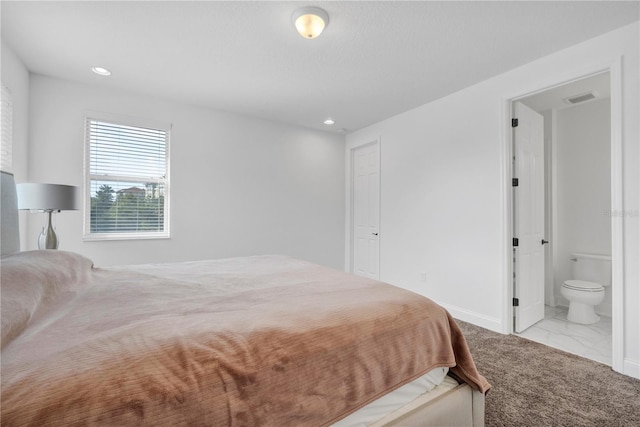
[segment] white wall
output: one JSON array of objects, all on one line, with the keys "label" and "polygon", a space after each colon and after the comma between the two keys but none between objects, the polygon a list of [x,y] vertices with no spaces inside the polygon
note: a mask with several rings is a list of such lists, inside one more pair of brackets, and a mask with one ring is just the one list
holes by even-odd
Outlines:
[{"label": "white wall", "polygon": [[[564,281],[573,278],[571,254],[576,252],[611,256],[611,186],[610,99],[603,99],[559,110],[555,114],[556,155],[557,197],[557,219],[555,239],[557,257],[554,261],[555,273],[555,294],[557,303],[567,307],[568,303],[560,294],[560,287]],[[606,300],[597,309],[599,313],[611,316],[611,288],[606,288]]]},{"label": "white wall", "polygon": [[[12,162],[14,178],[17,181],[26,179],[28,172],[28,159],[27,153],[29,129],[28,124],[29,100],[29,73],[25,66],[12,50],[3,41],[1,44],[1,79],[3,84],[10,90],[13,104],[13,124],[12,129],[13,145],[12,150],[13,157]],[[20,227],[21,247],[25,249],[27,240],[27,234],[26,219],[28,214],[25,212],[20,212]]]},{"label": "white wall", "polygon": [[[638,82],[639,24],[636,23],[553,54],[443,98],[348,135],[346,153],[354,146],[381,137],[381,225],[380,234],[381,256],[381,279],[426,295],[448,308],[454,316],[500,332],[512,330],[508,297],[510,293],[509,258],[506,196],[510,182],[506,169],[505,153],[509,138],[506,106],[508,100],[608,67],[622,57],[622,138],[624,157],[624,207],[631,213],[618,216],[624,227],[624,372],[640,378],[640,318],[637,308],[640,301],[638,203],[639,189],[639,93]],[[420,282],[422,271],[427,272],[427,283]]]},{"label": "white wall", "polygon": [[[143,118],[172,124],[170,177],[171,205],[171,239],[114,241],[82,241],[82,211],[65,211],[55,216],[60,242],[60,249],[74,251],[88,256],[98,265],[178,261],[273,253],[285,254],[338,268],[343,267],[344,211],[344,136],[300,128],[96,87],[77,84],[32,74],[30,92],[29,181],[56,183],[83,186],[83,118],[86,110]],[[29,223],[28,249],[34,249],[44,219],[32,213]]]}]

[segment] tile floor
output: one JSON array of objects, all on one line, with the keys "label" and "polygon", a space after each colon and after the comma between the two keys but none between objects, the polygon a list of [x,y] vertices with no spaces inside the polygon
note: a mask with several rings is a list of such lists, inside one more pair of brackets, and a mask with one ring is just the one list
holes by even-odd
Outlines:
[{"label": "tile floor", "polygon": [[518,335],[531,340],[571,353],[606,364],[611,366],[612,352],[612,329],[610,317],[600,316],[601,320],[597,323],[592,325],[584,325],[567,322],[566,318],[568,309],[564,307],[555,307],[545,306],[545,318],[527,329]]}]

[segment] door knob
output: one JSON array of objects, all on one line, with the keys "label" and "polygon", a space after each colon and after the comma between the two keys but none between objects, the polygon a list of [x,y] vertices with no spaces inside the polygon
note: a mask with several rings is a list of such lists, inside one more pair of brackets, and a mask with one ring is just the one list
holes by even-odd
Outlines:
[{"label": "door knob", "polygon": [[378,236],[378,235],[377,231],[376,233],[372,233],[372,235],[377,236]]},{"label": "door knob", "polygon": [[548,244],[549,242],[549,241],[542,239],[541,244],[545,245],[543,244]]}]

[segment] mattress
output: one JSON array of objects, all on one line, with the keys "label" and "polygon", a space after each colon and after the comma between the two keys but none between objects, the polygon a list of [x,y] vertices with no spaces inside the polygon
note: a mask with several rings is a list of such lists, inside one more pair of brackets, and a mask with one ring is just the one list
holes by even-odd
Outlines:
[{"label": "mattress", "polygon": [[60,251],[33,251],[2,258],[1,425],[152,425],[156,426],[223,425],[325,426],[333,424],[434,369],[447,367],[459,378],[482,393],[490,387],[476,369],[461,332],[447,311],[428,299],[399,288],[288,257],[263,256],[122,269],[94,269],[91,260],[76,254]]},{"label": "mattress", "polygon": [[[334,427],[353,427],[368,426],[403,408],[420,396],[430,392],[440,385],[438,390],[442,392],[455,387],[458,383],[446,374],[450,371],[446,366],[432,370],[424,375],[370,403],[343,419],[332,425]],[[110,267],[114,270],[135,271],[146,274],[159,274],[174,280],[193,282],[200,282],[202,278],[198,266],[203,262],[195,262],[181,263],[181,265],[189,265],[191,268],[176,268],[177,264],[170,263],[162,264],[148,264]],[[255,282],[247,286],[257,287],[261,286]],[[230,288],[221,292],[232,292]],[[433,396],[435,397],[439,394],[434,392]]]},{"label": "mattress", "polygon": [[[364,427],[385,419],[390,415],[410,404],[418,397],[431,392],[433,399],[441,393],[451,389],[459,384],[446,374],[450,370],[446,367],[439,367],[368,404],[355,412],[332,425],[332,427]],[[161,264],[148,264],[110,267],[114,270],[129,271],[158,275],[176,280],[191,282],[202,282],[200,266],[203,262],[197,261],[178,264],[171,263]],[[259,288],[260,284],[255,283],[243,285]],[[220,291],[227,294],[234,289],[225,289]],[[186,265],[190,268],[180,268]]]},{"label": "mattress", "polygon": [[440,393],[451,389],[458,385],[455,380],[447,376],[448,368],[437,368],[415,380],[383,396],[334,424],[332,427],[366,427],[385,419],[408,405],[417,398],[427,393],[433,394],[433,398],[437,397]]}]

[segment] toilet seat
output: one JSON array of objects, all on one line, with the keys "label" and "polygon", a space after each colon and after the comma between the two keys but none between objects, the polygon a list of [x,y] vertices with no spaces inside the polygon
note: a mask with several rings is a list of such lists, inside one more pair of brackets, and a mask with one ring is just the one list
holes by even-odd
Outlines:
[{"label": "toilet seat", "polygon": [[568,280],[564,282],[563,287],[579,291],[588,292],[597,292],[604,291],[604,287],[597,283],[587,281],[579,280]]}]

